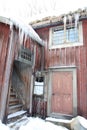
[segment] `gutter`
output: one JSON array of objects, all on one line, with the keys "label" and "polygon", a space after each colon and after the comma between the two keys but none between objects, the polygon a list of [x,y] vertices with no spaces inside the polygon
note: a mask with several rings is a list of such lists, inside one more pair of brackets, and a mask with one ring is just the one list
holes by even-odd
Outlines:
[{"label": "gutter", "polygon": [[[64,24],[63,20],[59,21],[56,20],[56,21],[51,22],[53,21],[49,21],[45,23],[42,22],[40,25],[40,23],[36,23],[36,25],[32,25],[34,24],[30,25],[34,28],[32,29],[39,29],[48,27],[52,26],[56,26]],[[86,20],[87,18],[87,16],[80,16],[79,19],[79,21]],[[71,21],[74,22],[76,20],[74,19]],[[69,23],[69,20],[67,20],[67,23]]]}]

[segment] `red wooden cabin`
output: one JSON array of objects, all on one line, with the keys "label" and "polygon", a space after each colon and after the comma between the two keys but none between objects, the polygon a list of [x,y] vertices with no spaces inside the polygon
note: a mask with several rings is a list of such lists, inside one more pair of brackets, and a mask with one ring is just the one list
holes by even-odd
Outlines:
[{"label": "red wooden cabin", "polygon": [[44,83],[44,94],[43,92],[44,99],[47,103],[47,116],[58,117],[73,117],[79,115],[83,116],[87,118],[87,11],[86,9],[84,10],[78,10],[75,12],[69,14],[63,15],[58,16],[60,17],[50,17],[42,19],[42,20],[31,23],[33,28],[34,28],[39,35],[45,42],[45,55],[44,62],[45,64],[44,71],[42,71],[45,80]]}]

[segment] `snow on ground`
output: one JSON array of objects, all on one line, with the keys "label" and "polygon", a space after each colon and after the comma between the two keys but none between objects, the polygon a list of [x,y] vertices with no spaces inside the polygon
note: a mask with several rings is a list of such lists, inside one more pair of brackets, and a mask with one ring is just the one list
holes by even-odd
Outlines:
[{"label": "snow on ground", "polygon": [[29,122],[25,125],[22,125],[19,130],[30,130],[28,129],[33,130],[58,130],[56,129],[61,130],[69,130],[67,128],[60,126],[54,125],[54,124],[49,122],[45,122],[45,121],[37,117],[38,118],[30,118]]},{"label": "snow on ground", "polygon": [[50,122],[50,121],[61,122],[61,121],[66,123],[70,123],[72,129],[77,130],[81,130],[79,129],[86,130],[87,128],[87,119],[84,118],[80,116],[78,116],[70,120],[62,120],[54,118],[55,119],[51,118],[48,118],[49,121],[47,121],[43,120],[38,117],[29,117],[25,116],[20,119],[16,121],[6,125],[4,124],[2,124],[1,120],[0,123],[0,130],[58,130],[56,129],[61,130],[70,130],[62,126],[56,125]]},{"label": "snow on ground", "polygon": [[82,127],[83,126],[86,130],[87,128],[87,120],[84,118],[80,116],[78,116],[77,115],[76,120],[78,120]]},{"label": "snow on ground", "polygon": [[47,116],[46,121],[57,122],[62,122],[67,123],[71,123],[73,119],[70,120],[66,119],[60,119],[49,117],[48,118]]},{"label": "snow on ground", "polygon": [[10,128],[10,130],[58,130],[56,129],[61,130],[69,130],[67,128],[60,126],[54,125],[53,123],[47,122],[46,121],[41,119],[37,117],[36,118],[34,117],[29,117],[29,118],[25,116],[24,117],[17,121],[13,123],[8,124],[8,125]]},{"label": "snow on ground", "polygon": [[10,128],[4,124],[2,124],[1,120],[0,123],[0,130],[10,130]]}]

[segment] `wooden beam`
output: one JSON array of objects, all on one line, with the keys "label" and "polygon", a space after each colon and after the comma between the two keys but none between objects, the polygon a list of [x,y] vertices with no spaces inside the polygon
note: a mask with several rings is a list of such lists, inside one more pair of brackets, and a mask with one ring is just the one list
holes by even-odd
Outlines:
[{"label": "wooden beam", "polygon": [[[34,78],[32,74],[31,78],[31,82],[30,91],[30,107],[29,112],[32,116],[32,106],[33,94],[33,82]],[[36,46],[34,46],[34,56],[33,60],[32,73],[34,70],[36,57]]]},{"label": "wooden beam", "polygon": [[0,105],[1,109],[0,114],[0,118],[2,121],[5,115],[6,104],[8,91],[10,76],[11,72],[13,63],[13,59],[15,44],[13,43],[16,43],[14,37],[15,39],[14,34],[15,36],[13,29],[12,27],[10,34],[10,38],[8,52],[7,58],[5,71],[3,84],[1,96],[1,104]]}]

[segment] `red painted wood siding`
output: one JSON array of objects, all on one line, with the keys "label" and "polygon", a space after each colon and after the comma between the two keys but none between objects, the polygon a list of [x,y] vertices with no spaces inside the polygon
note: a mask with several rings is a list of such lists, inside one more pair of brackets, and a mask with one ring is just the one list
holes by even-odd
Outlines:
[{"label": "red painted wood siding", "polygon": [[87,117],[87,20],[84,20],[82,24],[83,26],[83,46],[71,47],[59,49],[55,49],[50,51],[48,48],[49,44],[49,28],[44,28],[35,30],[37,31],[37,32],[41,37],[43,39],[46,41],[45,50],[45,69],[48,69],[48,67],[55,66],[68,66],[75,65],[77,68],[77,98],[78,114],[83,115],[81,116]]},{"label": "red painted wood siding", "polygon": [[[14,32],[13,30],[13,37],[11,43],[10,42],[11,34],[12,34],[10,30],[10,26],[6,24],[0,23],[0,117],[2,121],[5,114],[6,104],[6,103],[8,91],[10,76],[11,73],[13,69],[13,63],[15,59],[17,59],[19,47],[20,47],[20,43],[18,30],[14,27],[13,28]],[[34,54],[34,46],[36,46],[36,50],[35,63],[34,69],[35,71],[39,69],[40,71],[41,65],[41,46],[37,43],[32,40],[33,39],[28,38],[26,41],[26,43],[22,44],[27,48],[29,48]],[[5,96],[5,97],[3,96],[4,94]],[[11,50],[10,48],[11,45]],[[10,49],[10,54],[9,52]]]},{"label": "red painted wood siding", "polygon": [[0,99],[1,99],[2,85],[3,87],[4,76],[6,64],[7,56],[8,48],[8,44],[9,46],[8,42],[9,36],[8,38],[9,32],[9,26],[2,24],[0,24]]}]

